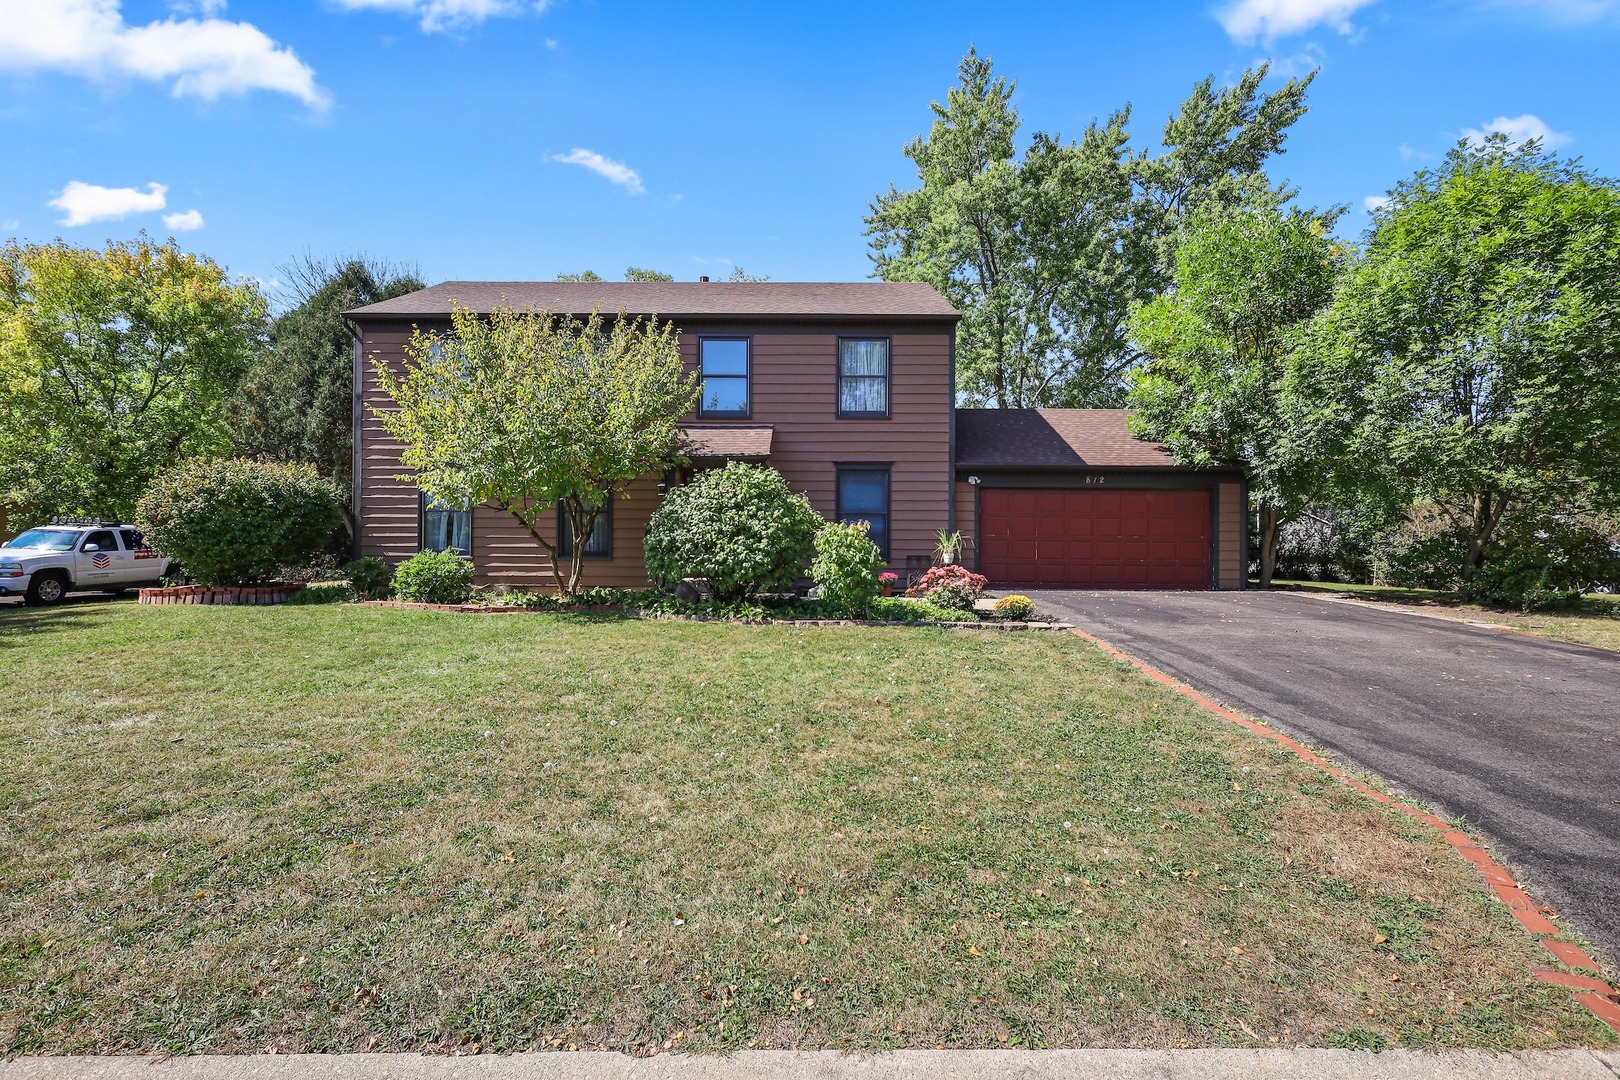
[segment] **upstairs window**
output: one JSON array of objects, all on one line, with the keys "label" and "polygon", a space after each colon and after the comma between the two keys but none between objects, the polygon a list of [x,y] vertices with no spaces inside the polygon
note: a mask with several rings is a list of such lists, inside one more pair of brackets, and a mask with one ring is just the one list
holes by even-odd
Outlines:
[{"label": "upstairs window", "polygon": [[839,342],[838,377],[838,415],[842,417],[863,418],[887,418],[890,414],[890,375],[889,340],[885,338],[840,338]]},{"label": "upstairs window", "polygon": [[[584,549],[585,557],[612,557],[612,500],[610,496],[599,509]],[[558,532],[560,557],[571,558],[573,553],[573,541],[572,530],[567,514],[559,507],[559,523]]]},{"label": "upstairs window", "polygon": [[428,498],[424,492],[422,496],[421,522],[421,550],[434,552],[448,550],[465,557],[471,557],[472,508],[448,505]]},{"label": "upstairs window", "polygon": [[698,345],[701,395],[697,413],[703,417],[728,417],[747,418],[750,412],[749,340],[745,338],[701,338]]},{"label": "upstairs window", "polygon": [[886,560],[889,556],[890,494],[890,469],[886,466],[839,466],[837,473],[837,516],[839,521],[846,523],[865,521],[869,526],[869,536]]}]

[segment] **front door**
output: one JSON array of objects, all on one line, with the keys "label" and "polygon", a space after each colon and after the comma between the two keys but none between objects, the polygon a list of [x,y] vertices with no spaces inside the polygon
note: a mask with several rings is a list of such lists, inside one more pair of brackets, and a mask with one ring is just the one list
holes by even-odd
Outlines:
[{"label": "front door", "polygon": [[121,549],[115,530],[99,529],[86,534],[76,554],[76,587],[92,589],[117,587],[127,580],[131,567],[131,554]]}]

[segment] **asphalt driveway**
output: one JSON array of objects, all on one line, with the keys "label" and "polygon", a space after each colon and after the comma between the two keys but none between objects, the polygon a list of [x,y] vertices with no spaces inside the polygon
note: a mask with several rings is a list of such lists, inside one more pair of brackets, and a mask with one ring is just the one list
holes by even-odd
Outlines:
[{"label": "asphalt driveway", "polygon": [[1568,917],[1599,948],[1610,967],[1620,966],[1620,653],[1283,593],[1142,593],[1041,590],[1030,592],[1037,604],[1222,702],[1381,777],[1442,815],[1467,819],[1492,841],[1503,861],[1528,884],[1538,900]]}]

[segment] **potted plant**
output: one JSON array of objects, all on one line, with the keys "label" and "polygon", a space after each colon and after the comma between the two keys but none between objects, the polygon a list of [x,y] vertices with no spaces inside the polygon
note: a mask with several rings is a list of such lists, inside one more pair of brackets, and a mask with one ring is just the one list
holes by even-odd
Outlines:
[{"label": "potted plant", "polygon": [[893,591],[899,579],[897,573],[886,571],[879,575],[878,579],[881,587],[881,594],[886,597],[893,595]]},{"label": "potted plant", "polygon": [[940,530],[937,534],[937,548],[940,558],[941,564],[947,566],[955,564],[962,545],[962,536],[960,531],[952,531]]}]

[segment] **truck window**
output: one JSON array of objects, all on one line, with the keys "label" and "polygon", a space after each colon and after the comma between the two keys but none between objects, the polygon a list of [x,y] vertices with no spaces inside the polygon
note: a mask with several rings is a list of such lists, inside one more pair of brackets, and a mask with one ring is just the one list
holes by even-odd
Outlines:
[{"label": "truck window", "polygon": [[113,532],[109,530],[98,530],[87,535],[80,550],[84,550],[93,544],[101,551],[118,551],[117,541]]}]

